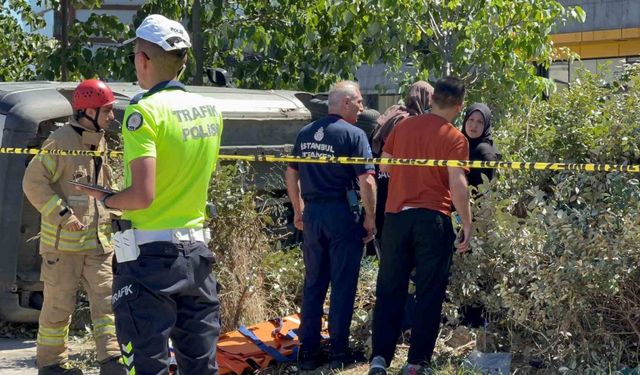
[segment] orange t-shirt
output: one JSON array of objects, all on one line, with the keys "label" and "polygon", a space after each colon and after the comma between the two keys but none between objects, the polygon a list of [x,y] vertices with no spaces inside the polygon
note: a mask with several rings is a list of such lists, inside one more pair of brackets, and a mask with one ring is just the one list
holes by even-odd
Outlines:
[{"label": "orange t-shirt", "polygon": [[[433,114],[424,114],[403,119],[392,131],[386,141],[383,151],[390,154],[395,158],[433,159],[444,160],[469,160],[469,148],[467,139],[463,134],[445,119]],[[391,166],[388,195],[385,212],[396,213],[406,208],[424,208],[440,212],[446,215],[450,215],[452,203],[447,167],[413,166]]]}]

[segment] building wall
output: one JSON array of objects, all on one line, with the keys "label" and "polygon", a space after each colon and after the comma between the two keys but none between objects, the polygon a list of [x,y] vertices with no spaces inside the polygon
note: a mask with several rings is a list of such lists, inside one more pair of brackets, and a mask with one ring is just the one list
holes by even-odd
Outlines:
[{"label": "building wall", "polygon": [[600,30],[620,29],[635,28],[640,27],[640,0],[558,0],[563,6],[580,6],[586,13],[586,19],[584,23],[576,22],[559,27],[557,33],[585,32]]},{"label": "building wall", "polygon": [[[556,32],[552,35],[552,39],[558,51],[558,60],[551,66],[549,74],[557,83],[564,84],[574,81],[580,69],[585,69],[595,73],[601,73],[607,81],[612,80],[616,74],[623,70],[625,64],[640,62],[640,0],[559,0],[565,6],[579,6],[586,12],[586,19],[584,23],[574,22],[558,27]],[[567,62],[566,56],[561,49],[566,48],[580,56],[580,61]]]},{"label": "building wall", "polygon": [[640,55],[640,0],[559,0],[565,6],[580,6],[586,12],[586,19],[584,23],[574,22],[558,27],[552,38],[556,46],[568,48],[580,55],[582,59],[624,57]]}]

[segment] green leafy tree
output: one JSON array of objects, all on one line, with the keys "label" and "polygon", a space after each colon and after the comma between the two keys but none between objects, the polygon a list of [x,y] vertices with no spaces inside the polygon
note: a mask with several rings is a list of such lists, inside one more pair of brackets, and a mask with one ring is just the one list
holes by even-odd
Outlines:
[{"label": "green leafy tree", "polygon": [[[311,3],[299,0],[264,1],[260,2],[245,0],[229,3],[218,0],[199,1],[204,49],[203,58],[205,66],[229,67],[240,86],[252,88],[292,88],[314,90],[325,88],[340,77],[352,77],[356,69],[370,55],[367,46],[373,42],[368,40],[367,17],[358,17],[359,5],[332,1],[319,1]],[[154,0],[146,3],[141,15],[157,12],[172,18],[189,20],[188,26],[195,36],[199,33],[193,30],[193,1],[184,8],[175,2]],[[203,73],[194,71],[195,65],[191,63],[189,71],[192,77]]]},{"label": "green leafy tree", "polygon": [[38,29],[44,26],[44,21],[34,13],[28,1],[22,0],[3,0],[0,4],[0,38],[0,48],[3,52],[0,56],[0,81],[13,81],[33,79],[36,75],[34,62],[37,54],[44,50],[49,50],[45,37],[31,33],[27,31]]},{"label": "green leafy tree", "polygon": [[548,68],[552,59],[553,49],[550,34],[554,26],[569,21],[584,21],[586,13],[579,7],[565,8],[556,0],[529,1],[525,0],[493,1],[485,0],[421,0],[417,1],[403,1],[404,8],[399,12],[393,10],[388,1],[382,1],[387,5],[382,9],[388,12],[388,23],[384,34],[396,36],[400,41],[391,45],[406,45],[406,51],[385,51],[383,55],[392,57],[391,61],[396,66],[407,59],[413,64],[419,77],[439,77],[447,75],[455,75],[462,78],[470,88],[470,98],[494,104],[498,109],[504,107],[511,108],[516,107],[523,100],[523,96],[533,96],[553,90],[551,82],[536,75],[536,63]]},{"label": "green leafy tree", "polygon": [[[352,78],[362,64],[384,62],[392,73],[399,73],[406,64],[413,64],[413,72],[403,78],[407,83],[417,78],[432,79],[448,74],[461,76],[471,89],[471,98],[508,107],[516,106],[526,96],[533,96],[551,89],[550,81],[537,77],[534,63],[546,66],[550,63],[553,49],[549,34],[558,22],[584,19],[584,13],[579,7],[565,8],[556,0],[448,0],[356,0],[348,2],[337,0],[320,0],[310,3],[300,0],[238,1],[210,0],[169,1],[151,0],[146,2],[136,18],[136,26],[147,14],[160,13],[183,22],[193,35],[194,47],[184,78],[193,83],[201,84],[204,67],[215,66],[230,69],[238,86],[250,88],[323,90],[340,78]],[[109,40],[123,40],[134,32],[113,17],[93,15],[87,22],[75,24],[69,28],[68,46],[64,49],[59,43],[52,53],[41,54],[40,64],[44,78],[59,79],[62,66],[68,68],[72,78],[96,76],[114,80],[133,80],[135,74],[125,58],[129,50],[90,44],[90,36]],[[97,7],[101,4],[100,0],[68,1],[69,6]],[[50,2],[55,7],[65,6],[65,1]]]},{"label": "green leafy tree", "polygon": [[[525,0],[494,1],[482,0],[399,0],[357,0],[353,1],[321,0],[310,3],[297,0],[248,1],[224,2],[220,0],[202,0],[198,2],[202,30],[205,66],[229,66],[240,86],[258,88],[293,88],[313,91],[327,88],[330,83],[340,78],[352,78],[356,70],[364,63],[386,62],[391,73],[397,73],[409,62],[414,68],[414,73],[405,77],[407,82],[420,78],[432,79],[449,74],[461,76],[471,89],[471,98],[503,105],[513,105],[521,101],[523,96],[534,95],[553,90],[551,82],[536,76],[536,63],[548,67],[553,51],[550,35],[554,25],[572,20],[584,21],[585,14],[579,7],[565,8],[556,0],[529,1]],[[193,1],[184,6],[174,1],[153,0],[146,3],[141,13],[159,12],[177,19],[193,20]],[[197,75],[192,66],[191,75]]]},{"label": "green leafy tree", "polygon": [[[37,73],[40,78],[55,80],[63,79],[74,80],[97,77],[108,80],[135,80],[135,73],[126,58],[129,51],[122,48],[117,48],[116,43],[129,37],[132,33],[128,25],[124,25],[117,17],[94,13],[84,22],[68,19],[66,23],[62,21],[61,28],[62,34],[61,38],[49,41],[50,50],[43,51],[37,55]],[[46,5],[59,12],[63,15],[70,14],[72,8],[80,8],[93,9],[102,6],[102,0],[60,0],[50,1],[42,0],[37,2],[38,5]]]},{"label": "green leafy tree", "polygon": [[[105,80],[116,81],[135,81],[134,67],[128,61],[127,56],[131,51],[126,48],[118,48],[116,42],[123,41],[132,34],[129,26],[122,24],[117,17],[93,13],[87,21],[74,23],[69,29],[69,43],[65,51],[61,48],[60,41],[56,41],[57,48],[51,53],[47,55],[40,55],[39,73],[41,77],[51,80],[61,79],[63,60],[69,73],[69,80],[80,80],[84,78],[98,77]],[[102,40],[102,43],[93,43],[95,39]]]}]

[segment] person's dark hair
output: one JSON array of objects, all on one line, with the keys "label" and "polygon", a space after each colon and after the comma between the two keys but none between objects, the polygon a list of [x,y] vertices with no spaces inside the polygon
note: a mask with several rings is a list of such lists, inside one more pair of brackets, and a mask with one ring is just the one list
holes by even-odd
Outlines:
[{"label": "person's dark hair", "polygon": [[463,103],[465,94],[465,87],[463,82],[458,77],[449,76],[439,79],[436,83],[434,93],[432,99],[435,105],[441,108],[449,108]]}]

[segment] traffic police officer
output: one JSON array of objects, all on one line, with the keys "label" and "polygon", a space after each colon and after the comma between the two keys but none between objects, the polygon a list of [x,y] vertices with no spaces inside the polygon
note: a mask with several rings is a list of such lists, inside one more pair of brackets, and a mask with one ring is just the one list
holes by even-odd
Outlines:
[{"label": "traffic police officer", "polygon": [[[299,336],[301,343],[299,359],[301,369],[307,371],[313,370],[320,365],[318,356],[323,306],[329,284],[332,290],[330,299],[329,326],[331,353],[331,368],[339,369],[350,361],[348,341],[361,258],[363,253],[363,243],[371,240],[375,234],[375,192],[374,165],[364,165],[290,163],[286,175],[288,193],[294,209],[294,224],[299,230],[303,230],[303,252],[305,267],[305,276]],[[346,156],[351,157],[372,157],[366,133],[355,126],[359,113],[363,111],[362,97],[357,84],[349,81],[343,81],[336,84],[329,92],[329,115],[301,128],[295,143],[293,152],[295,156],[320,157]],[[355,181],[359,182],[365,214],[363,224],[358,220],[359,208],[355,190]]]},{"label": "traffic police officer", "polygon": [[185,63],[190,39],[183,26],[160,15],[149,15],[136,30],[133,58],[140,86],[149,91],[131,101],[125,112],[123,129],[126,189],[114,195],[106,195],[94,191],[86,193],[99,197],[106,206],[124,210],[123,218],[131,222],[117,222],[120,230],[114,234],[117,262],[114,276],[113,301],[117,331],[125,363],[131,374],[166,374],[168,370],[168,338],[174,343],[179,373],[193,375],[217,374],[215,355],[219,329],[219,304],[212,267],[215,258],[207,246],[208,234],[203,228],[209,182],[217,162],[222,128],[222,119],[212,100],[187,91],[177,78]]},{"label": "traffic police officer", "polygon": [[[37,363],[40,375],[53,374],[82,374],[82,370],[69,368],[66,364],[67,358],[67,343],[70,319],[75,308],[77,288],[81,281],[88,294],[98,359],[101,363],[100,374],[125,374],[124,368],[118,362],[120,353],[115,334],[114,319],[111,306],[111,287],[112,283],[111,260],[113,252],[110,242],[110,212],[96,199],[79,194],[68,181],[72,179],[109,186],[113,183],[111,173],[103,157],[38,155],[29,164],[24,175],[23,184],[25,195],[41,214],[40,253],[43,259],[41,277],[44,282],[44,303],[40,314],[37,341]],[[72,107],[75,113],[65,125],[53,132],[43,145],[42,149],[83,150],[106,151],[104,131],[115,117],[112,110],[115,99],[111,89],[102,81],[91,79],[80,83],[73,92]]]}]

